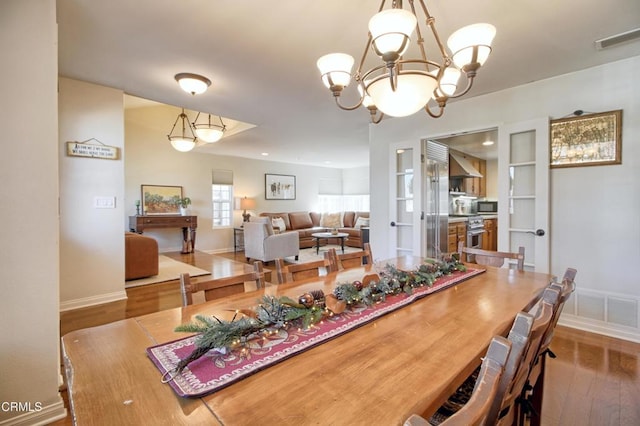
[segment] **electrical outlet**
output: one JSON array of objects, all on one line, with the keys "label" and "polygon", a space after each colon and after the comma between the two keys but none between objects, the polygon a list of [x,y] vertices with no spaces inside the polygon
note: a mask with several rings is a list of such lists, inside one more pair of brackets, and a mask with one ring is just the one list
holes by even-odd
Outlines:
[{"label": "electrical outlet", "polygon": [[101,209],[111,209],[115,208],[115,197],[103,196],[98,196],[94,197],[94,208]]}]

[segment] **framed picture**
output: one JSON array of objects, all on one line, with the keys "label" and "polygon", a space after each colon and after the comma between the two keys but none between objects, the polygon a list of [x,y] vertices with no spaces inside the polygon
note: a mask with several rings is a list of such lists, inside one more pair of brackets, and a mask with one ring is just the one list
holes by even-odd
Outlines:
[{"label": "framed picture", "polygon": [[292,175],[265,174],[265,200],[292,200],[296,199],[296,177]]},{"label": "framed picture", "polygon": [[607,112],[554,120],[550,121],[550,151],[551,161],[550,166],[554,168],[599,165],[621,164],[621,144],[622,110],[616,110]]},{"label": "framed picture", "polygon": [[178,200],[182,198],[183,192],[182,186],[141,185],[141,190],[142,210],[144,215],[176,215],[180,214]]}]

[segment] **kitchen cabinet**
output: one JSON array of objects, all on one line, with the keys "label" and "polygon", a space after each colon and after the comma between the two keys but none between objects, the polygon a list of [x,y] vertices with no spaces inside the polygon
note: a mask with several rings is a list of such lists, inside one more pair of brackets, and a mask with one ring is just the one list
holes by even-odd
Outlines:
[{"label": "kitchen cabinet", "polygon": [[484,222],[485,233],[484,233],[482,241],[482,249],[487,250],[493,251],[497,251],[497,219],[485,219]]},{"label": "kitchen cabinet", "polygon": [[461,241],[466,246],[466,222],[459,222],[455,223],[450,223],[448,227],[448,252],[450,253],[458,251],[458,245]]}]

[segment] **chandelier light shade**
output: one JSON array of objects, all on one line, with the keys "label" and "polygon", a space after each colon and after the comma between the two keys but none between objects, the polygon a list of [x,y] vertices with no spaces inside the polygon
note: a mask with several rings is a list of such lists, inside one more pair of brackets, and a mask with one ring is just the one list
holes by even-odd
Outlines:
[{"label": "chandelier light shade", "polygon": [[377,55],[384,59],[387,57],[396,59],[404,53],[409,45],[410,39],[412,34],[416,28],[417,20],[416,16],[407,10],[399,9],[389,9],[380,12],[373,16],[369,22],[369,29],[372,39],[372,45]]},{"label": "chandelier light shade", "polygon": [[[338,107],[344,110],[353,110],[362,105],[369,110],[372,123],[379,123],[384,115],[399,117],[411,115],[423,108],[433,118],[441,117],[449,99],[465,95],[471,88],[478,70],[486,61],[491,51],[491,44],[497,31],[492,25],[483,23],[466,26],[453,33],[447,41],[450,52],[446,50],[435,27],[435,18],[430,15],[424,0],[407,0],[408,8],[403,8],[403,0],[393,0],[390,8],[385,9],[386,0],[382,0],[378,12],[369,20],[369,35],[365,50],[357,69],[353,72],[354,57],[344,53],[334,53],[323,56],[317,62],[323,83],[332,93]],[[353,105],[343,105],[340,98],[343,91],[354,79],[356,83],[360,99]],[[427,59],[424,36],[430,31],[438,50],[429,54],[431,59]],[[369,69],[364,68],[371,50],[381,62]],[[461,91],[459,80],[464,73],[466,81]],[[420,29],[419,22],[425,22],[426,29]],[[412,39],[415,45],[412,49]]]},{"label": "chandelier light shade", "polygon": [[[178,115],[168,136],[170,142],[174,149],[181,152],[187,152],[192,150],[195,146],[197,139],[193,131],[193,129],[183,108],[181,114]],[[180,134],[173,134],[179,121],[181,122],[182,129]],[[187,128],[189,129],[189,133],[187,133]]]},{"label": "chandelier light shade", "polygon": [[212,83],[208,78],[197,74],[189,73],[180,73],[175,75],[175,79],[184,91],[193,95],[204,93]]},{"label": "chandelier light shade", "polygon": [[199,111],[193,123],[193,127],[195,131],[196,136],[201,140],[207,143],[214,143],[218,141],[223,137],[226,127],[223,122],[221,117],[217,116],[220,122],[220,125],[212,123],[212,118],[211,114],[208,114],[208,118],[206,122],[198,122],[200,115]]},{"label": "chandelier light shade", "polygon": [[334,86],[338,86],[342,88],[347,87],[351,79],[351,72],[354,62],[354,58],[349,55],[341,53],[335,53],[323,56],[317,61],[317,65],[322,75],[322,80],[326,87],[330,89]]},{"label": "chandelier light shade", "polygon": [[467,26],[460,29],[453,33],[448,39],[447,44],[453,56],[452,57],[454,63],[458,68],[463,69],[477,63],[481,66],[485,63],[491,51],[491,44],[496,33],[495,27],[489,24],[480,23]]},{"label": "chandelier light shade", "polygon": [[373,81],[368,87],[368,92],[373,102],[380,111],[387,115],[395,117],[403,117],[411,115],[422,109],[432,96],[434,90],[438,84],[436,79],[433,75],[418,73],[413,74],[402,74],[398,76],[395,90],[393,90],[387,78],[381,78]]}]

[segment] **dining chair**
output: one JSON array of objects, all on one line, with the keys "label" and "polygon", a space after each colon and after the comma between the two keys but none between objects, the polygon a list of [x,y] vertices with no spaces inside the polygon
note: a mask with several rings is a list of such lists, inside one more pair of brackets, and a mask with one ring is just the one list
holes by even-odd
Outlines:
[{"label": "dining chair", "polygon": [[365,243],[363,246],[363,250],[349,253],[337,254],[336,248],[331,248],[327,251],[327,255],[334,266],[339,270],[347,269],[361,266],[373,263],[373,258],[370,243]]},{"label": "dining chair", "polygon": [[560,293],[555,289],[548,287],[543,292],[540,303],[527,314],[531,315],[535,314],[529,335],[527,345],[518,364],[511,377],[505,378],[505,391],[501,402],[494,405],[490,414],[494,417],[496,425],[503,425],[522,424],[524,410],[522,404],[521,395],[525,388],[532,363],[537,354],[543,338],[552,320],[560,299]]},{"label": "dining chair", "polygon": [[524,264],[525,248],[520,246],[517,253],[509,252],[490,251],[476,248],[465,247],[464,242],[460,242],[458,246],[458,252],[462,261],[469,262],[469,255],[473,255],[474,259],[472,263],[489,266],[502,267],[506,259],[513,259],[517,261],[517,270],[522,271],[524,270]]},{"label": "dining chair", "polygon": [[280,284],[299,281],[304,279],[317,277],[335,271],[334,266],[330,260],[327,253],[325,253],[325,257],[320,260],[294,264],[286,264],[282,258],[275,259],[276,273],[276,284]]},{"label": "dining chair", "polygon": [[527,382],[520,397],[524,401],[530,412],[530,422],[531,426],[540,425],[540,413],[542,405],[546,364],[547,357],[556,358],[556,355],[551,351],[550,347],[557,324],[564,305],[575,289],[575,277],[578,271],[573,268],[567,268],[560,283],[552,282],[549,287],[557,290],[560,294],[558,302],[550,323],[542,338],[541,343],[534,358],[527,378]]},{"label": "dining chair", "polygon": [[[499,388],[499,382],[501,377],[512,346],[510,341],[505,338],[500,336],[495,336],[492,340],[485,356],[483,359],[478,377],[469,400],[461,409],[440,424],[444,426],[469,426],[490,424],[486,422],[488,414]],[[420,416],[415,414],[409,417],[404,423],[404,426],[428,426],[433,424]]]},{"label": "dining chair", "polygon": [[[511,343],[511,351],[505,365],[505,370],[500,380],[499,389],[492,403],[486,418],[486,424],[497,425],[512,425],[519,417],[519,398],[525,385],[531,361],[535,355],[545,331],[552,318],[560,293],[554,289],[545,289],[539,303],[535,309],[535,317],[532,312],[521,312],[517,314],[507,338]],[[448,417],[453,415],[467,404],[470,396],[468,391],[476,380],[476,375],[472,374],[465,382],[436,412],[430,419],[431,424],[442,424]]]},{"label": "dining chair", "polygon": [[205,281],[192,282],[190,275],[187,273],[180,274],[180,286],[183,306],[193,305],[193,293],[203,292],[205,301],[212,300],[234,294],[245,292],[245,282],[255,281],[257,290],[264,287],[264,271],[262,262],[256,261],[252,272],[245,273],[229,277],[218,278]]}]

